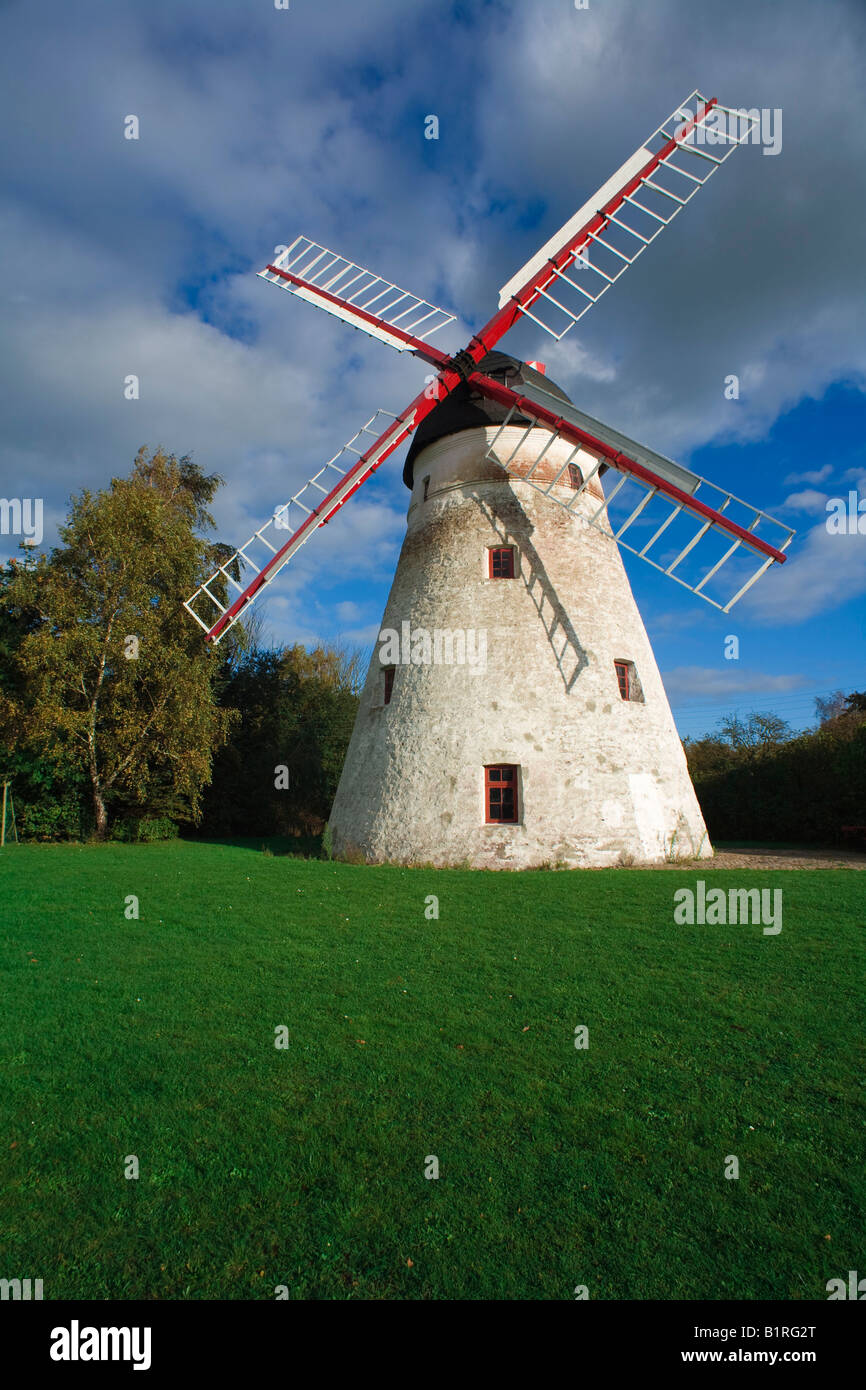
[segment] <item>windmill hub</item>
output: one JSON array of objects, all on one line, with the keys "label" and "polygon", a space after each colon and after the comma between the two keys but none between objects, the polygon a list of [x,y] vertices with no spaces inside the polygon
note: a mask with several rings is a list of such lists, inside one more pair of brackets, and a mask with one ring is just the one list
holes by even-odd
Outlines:
[{"label": "windmill hub", "polygon": [[[470,428],[503,423],[509,413],[509,407],[487,397],[466,378],[450,392],[421,423],[416,430],[404,464],[403,477],[407,487],[411,488],[415,461],[421,451],[436,439]],[[473,369],[517,394],[526,386],[540,386],[566,404],[569,399],[564,390],[545,376],[534,366],[503,352],[491,351],[476,364]],[[512,422],[526,426],[534,423],[529,416],[516,414]]]}]

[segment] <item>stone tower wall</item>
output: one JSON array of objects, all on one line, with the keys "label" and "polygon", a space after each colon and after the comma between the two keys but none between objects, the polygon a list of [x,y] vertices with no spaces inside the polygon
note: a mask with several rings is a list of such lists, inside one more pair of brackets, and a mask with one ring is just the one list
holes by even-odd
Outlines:
[{"label": "stone tower wall", "polygon": [[[370,860],[510,869],[555,864],[595,866],[712,854],[658,670],[614,540],[586,522],[601,500],[600,483],[586,489],[571,516],[484,456],[495,428],[465,430],[432,443],[416,458],[406,537],[380,629],[400,634],[399,653],[376,644],[330,822],[336,853],[361,852]],[[519,767],[519,823],[485,824],[484,768],[499,763]],[[488,549],[499,545],[515,548],[515,579],[490,579]],[[633,662],[643,699],[622,699],[614,665],[617,660]],[[511,466],[527,469],[549,436],[534,429]],[[442,633],[474,634],[465,661]],[[496,447],[504,457],[518,443],[524,431],[507,429]],[[556,473],[569,453],[560,441],[544,457]],[[385,704],[383,658],[395,666],[390,703]],[[587,474],[597,460],[583,451],[577,461]],[[566,501],[574,492],[563,486],[556,491]],[[482,662],[481,633],[486,635],[486,662]]]}]

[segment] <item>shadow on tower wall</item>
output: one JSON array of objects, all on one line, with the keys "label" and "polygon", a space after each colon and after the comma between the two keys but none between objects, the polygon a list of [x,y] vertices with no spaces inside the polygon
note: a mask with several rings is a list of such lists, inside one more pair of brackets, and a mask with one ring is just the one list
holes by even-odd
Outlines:
[{"label": "shadow on tower wall", "polygon": [[469,485],[464,494],[473,498],[503,545],[515,545],[521,558],[520,576],[542,623],[567,693],[571,693],[579,676],[588,664],[588,659],[569,618],[550,580],[531,539],[534,528],[516,495],[512,492],[507,502],[501,503]]}]

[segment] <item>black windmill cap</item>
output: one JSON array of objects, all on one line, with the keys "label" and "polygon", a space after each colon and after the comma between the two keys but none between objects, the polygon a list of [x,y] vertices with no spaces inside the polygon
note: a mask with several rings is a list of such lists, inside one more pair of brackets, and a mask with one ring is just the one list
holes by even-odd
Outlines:
[{"label": "black windmill cap", "polygon": [[[404,464],[403,479],[406,486],[412,489],[414,462],[420,452],[438,439],[469,429],[501,424],[508,414],[508,408],[482,395],[469,382],[463,381],[423,420],[414,435]],[[548,377],[527,364],[508,354],[493,350],[478,362],[478,371],[518,391],[523,384],[538,387],[566,402],[571,403],[566,393]],[[527,426],[532,421],[517,413],[510,423]]]}]

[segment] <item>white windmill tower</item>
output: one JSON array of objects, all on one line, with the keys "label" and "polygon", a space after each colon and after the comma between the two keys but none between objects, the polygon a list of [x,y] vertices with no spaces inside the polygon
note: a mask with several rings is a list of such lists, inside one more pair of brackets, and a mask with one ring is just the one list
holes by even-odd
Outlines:
[{"label": "white windmill tower", "polygon": [[[548,863],[600,865],[712,854],[659,673],[618,552],[623,545],[725,613],[772,563],[783,563],[793,532],[758,509],[579,411],[536,363],[523,363],[493,348],[523,316],[559,340],[659,234],[750,131],[755,118],[693,94],[501,291],[498,311],[461,352],[448,356],[425,340],[454,317],[303,237],[259,274],[382,341],[433,364],[436,378],[379,434],[378,414],[193,595],[185,607],[216,642],[299,549],[415,430],[403,477],[411,491],[407,531],[329,823],[336,853],[359,852],[371,860],[518,868]],[[223,603],[230,585],[239,596]]]}]

